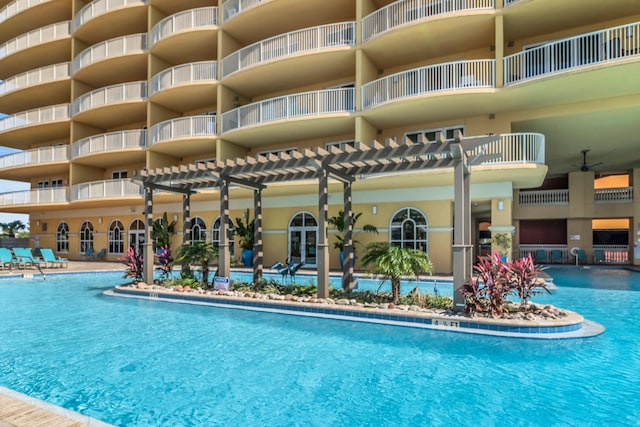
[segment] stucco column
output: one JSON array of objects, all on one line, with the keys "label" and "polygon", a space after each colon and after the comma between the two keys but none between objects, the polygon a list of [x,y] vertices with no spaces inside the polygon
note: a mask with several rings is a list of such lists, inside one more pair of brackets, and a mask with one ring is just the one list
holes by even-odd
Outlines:
[{"label": "stucco column", "polygon": [[352,212],[352,186],[350,181],[345,181],[343,184],[343,192],[344,202],[343,206],[344,216],[343,266],[342,288],[345,290],[353,289],[354,285],[353,281],[354,265],[354,255],[352,233],[353,235]]},{"label": "stucco column", "polygon": [[463,311],[465,306],[465,301],[460,291],[466,282],[467,278],[471,275],[472,269],[471,220],[470,191],[470,184],[469,173],[466,166],[466,153],[459,147],[460,158],[455,161],[454,168],[454,233],[453,256],[453,268],[454,278],[453,287],[454,311]]},{"label": "stucco column", "polygon": [[153,225],[153,189],[147,186],[145,189],[145,231],[144,238],[145,236],[143,259],[143,280],[148,284],[153,284],[154,262],[154,256],[152,235]]},{"label": "stucco column", "polygon": [[320,171],[318,195],[318,202],[319,200],[318,211],[319,215],[318,224],[317,258],[318,294],[319,298],[329,298],[329,256],[328,233],[327,221],[328,213],[328,172],[324,169]]},{"label": "stucco column", "polygon": [[218,276],[223,277],[229,277],[230,269],[230,248],[228,232],[229,228],[227,223],[229,215],[229,200],[228,193],[229,181],[221,176],[220,185],[220,227],[219,260],[219,265]]},{"label": "stucco column", "polygon": [[253,278],[255,284],[262,279],[263,267],[263,257],[262,228],[262,206],[261,189],[254,189],[254,235],[253,258]]},{"label": "stucco column", "polygon": [[188,194],[183,194],[183,235],[182,240],[183,244],[190,243],[191,231],[191,227],[190,204],[190,194],[186,193]]}]

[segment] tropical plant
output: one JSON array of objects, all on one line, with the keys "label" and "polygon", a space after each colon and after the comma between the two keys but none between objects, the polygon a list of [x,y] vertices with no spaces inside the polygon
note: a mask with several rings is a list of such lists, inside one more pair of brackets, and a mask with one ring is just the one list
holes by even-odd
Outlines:
[{"label": "tropical plant", "polygon": [[164,212],[161,218],[153,222],[153,226],[151,235],[155,251],[157,248],[166,246],[170,247],[170,243],[171,237],[175,234],[175,230],[177,222],[175,220],[170,222],[168,219],[167,212]]},{"label": "tropical plant", "polygon": [[534,264],[531,254],[527,256],[507,264],[507,268],[511,271],[511,277],[510,282],[515,291],[522,302],[521,309],[526,310],[530,298],[544,292],[551,294],[544,280],[539,280],[538,276],[542,270],[542,267]]},{"label": "tropical plant", "polygon": [[427,254],[419,250],[403,248],[396,246],[386,242],[374,242],[367,245],[362,260],[364,266],[372,265],[368,272],[383,276],[383,278],[391,281],[393,302],[397,304],[400,296],[400,280],[402,277],[413,276],[417,277],[421,273],[432,274],[433,270],[432,264]]},{"label": "tropical plant", "polygon": [[173,258],[171,249],[169,245],[165,245],[158,248],[156,252],[156,255],[158,259],[159,266],[155,269],[161,271],[161,279],[166,280],[171,277]]},{"label": "tropical plant", "polygon": [[492,242],[498,247],[498,251],[501,256],[506,256],[509,254],[511,247],[511,233],[497,233],[491,238]]},{"label": "tropical plant", "polygon": [[193,274],[191,270],[191,265],[196,265],[201,267],[202,275],[202,283],[208,283],[209,265],[210,261],[218,255],[218,248],[209,243],[202,241],[198,241],[182,245],[179,249],[177,254],[176,261],[182,266],[181,273],[181,277],[186,278],[192,278]]},{"label": "tropical plant", "polygon": [[239,244],[242,249],[253,249],[254,243],[254,235],[255,219],[249,220],[250,212],[247,208],[245,216],[246,224],[241,217],[236,218],[235,230],[236,234],[240,237]]},{"label": "tropical plant", "polygon": [[144,265],[143,258],[142,254],[132,247],[129,247],[125,256],[122,260],[126,264],[126,269],[123,278],[132,277],[136,283],[143,280],[143,273]]},{"label": "tropical plant", "polygon": [[[327,221],[328,225],[333,227],[341,234],[337,234],[334,244],[335,249],[343,250],[344,244],[345,218],[344,211],[340,210],[336,216],[330,217]],[[362,228],[363,233],[364,232],[379,234],[377,228],[373,225],[369,224],[365,224]],[[351,214],[351,224],[353,229],[355,229],[355,225],[362,214],[362,212]],[[355,237],[357,233],[352,234],[353,245],[355,246],[358,242]]]},{"label": "tropical plant", "polygon": [[2,237],[15,238],[18,233],[22,230],[26,230],[26,224],[19,220],[9,222],[5,223],[0,223],[0,228],[2,228]]}]

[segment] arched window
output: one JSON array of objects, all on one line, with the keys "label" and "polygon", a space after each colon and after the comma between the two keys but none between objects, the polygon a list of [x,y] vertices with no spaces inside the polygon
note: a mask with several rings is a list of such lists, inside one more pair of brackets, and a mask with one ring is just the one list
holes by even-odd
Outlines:
[{"label": "arched window", "polygon": [[85,254],[88,250],[93,248],[93,237],[94,229],[92,223],[89,221],[84,221],[80,228],[80,253]]},{"label": "arched window", "polygon": [[135,248],[138,253],[143,253],[144,237],[145,228],[143,220],[137,219],[129,224],[129,229],[128,236],[129,246]]},{"label": "arched window", "polygon": [[390,243],[403,248],[417,249],[428,253],[428,224],[426,216],[416,208],[403,208],[394,214],[390,223]]},{"label": "arched window", "polygon": [[[211,231],[211,237],[212,235],[211,241],[213,246],[219,246],[220,242],[220,223],[221,225],[220,217],[217,217],[212,224]],[[235,227],[231,218],[227,217],[227,231],[232,230],[230,231],[235,231]],[[232,238],[229,241],[231,255],[235,254],[234,253],[234,240],[233,236],[236,234],[231,233]]]},{"label": "arched window", "polygon": [[291,262],[302,262],[308,267],[312,267],[317,265],[317,254],[316,250],[317,240],[318,226],[316,218],[311,214],[307,212],[300,212],[292,217],[289,223],[288,230],[288,257]]},{"label": "arched window", "polygon": [[124,254],[124,228],[122,223],[118,220],[115,220],[110,223],[108,234],[108,252],[111,254]]},{"label": "arched window", "polygon": [[68,253],[69,247],[69,227],[67,223],[63,222],[58,225],[56,235],[56,252]]},{"label": "arched window", "polygon": [[201,217],[193,217],[190,222],[190,227],[189,239],[191,242],[202,241],[206,241],[206,225],[204,221]]}]

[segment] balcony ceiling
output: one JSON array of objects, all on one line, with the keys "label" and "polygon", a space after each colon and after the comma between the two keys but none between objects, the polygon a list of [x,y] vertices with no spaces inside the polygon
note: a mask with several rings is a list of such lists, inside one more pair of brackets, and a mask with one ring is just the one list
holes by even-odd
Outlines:
[{"label": "balcony ceiling", "polygon": [[73,163],[103,168],[107,168],[115,166],[119,166],[127,164],[138,163],[144,163],[146,158],[144,148],[139,148],[123,149],[115,151],[105,151],[93,153],[77,157],[73,159]]},{"label": "balcony ceiling", "polygon": [[[146,80],[147,72],[147,54],[143,52],[137,51],[135,53],[119,55],[111,58],[109,57],[94,62],[83,67],[74,74],[74,78],[97,88],[108,86],[114,84],[131,81],[139,81]],[[115,73],[114,74],[114,70],[119,70]]]},{"label": "balcony ceiling", "polygon": [[70,120],[66,120],[56,121],[17,127],[0,133],[0,146],[8,147],[23,150],[31,149],[36,145],[41,145],[56,140],[62,140],[69,139],[70,131]]},{"label": "balcony ceiling", "polygon": [[216,138],[210,137],[192,137],[184,139],[178,138],[169,140],[162,142],[154,143],[150,148],[151,151],[170,155],[178,158],[182,158],[192,156],[215,157],[216,147]]},{"label": "balcony ceiling", "polygon": [[70,36],[43,43],[28,48],[22,49],[0,60],[0,78],[6,78],[31,70],[52,64],[70,61],[71,43],[71,38]]},{"label": "balcony ceiling", "polygon": [[92,18],[75,30],[74,37],[86,43],[85,48],[102,41],[129,34],[147,33],[147,5],[142,3],[136,3],[131,5],[115,9],[111,12],[107,11]]},{"label": "balcony ceiling", "polygon": [[566,29],[568,18],[576,28],[577,27],[619,18],[626,16],[632,16],[640,14],[640,1],[634,0],[565,0],[561,1],[555,0],[520,0],[520,2],[504,9],[504,26],[505,40],[517,40],[543,34],[547,34]]},{"label": "balcony ceiling", "polygon": [[8,168],[0,168],[0,179],[9,180],[24,181],[26,177],[46,176],[47,177],[60,177],[68,175],[69,167],[69,161],[60,161],[62,162],[40,163],[36,163]]},{"label": "balcony ceiling", "polygon": [[146,120],[146,101],[135,100],[127,102],[121,102],[95,107],[79,113],[73,116],[74,121],[78,121],[100,129],[112,129],[124,124],[143,122]]},{"label": "balcony ceiling", "polygon": [[224,31],[242,44],[247,45],[277,35],[300,29],[326,24],[350,21],[355,20],[356,12],[355,7],[356,1],[334,0],[278,0],[276,1],[268,1],[262,4],[239,13],[223,24]]},{"label": "balcony ceiling", "polygon": [[151,53],[159,57],[172,64],[181,64],[198,61],[213,60],[217,59],[218,30],[216,26],[206,26],[183,30],[171,35],[165,37],[156,43],[151,49]]},{"label": "balcony ceiling", "polygon": [[[0,34],[0,44],[5,42],[15,37],[28,32],[34,29],[58,22],[66,21],[71,19],[72,9],[71,11],[72,3],[67,0],[49,0],[32,6],[13,16],[2,23]],[[7,5],[10,1],[1,2]]]},{"label": "balcony ceiling", "polygon": [[213,81],[204,82],[204,81],[189,83],[185,83],[156,92],[149,100],[160,105],[177,112],[193,111],[205,108],[209,108],[215,110],[218,83]]},{"label": "balcony ceiling", "polygon": [[[349,78],[351,82],[355,73],[355,51],[349,46],[330,48],[322,52],[312,52],[293,55],[286,58],[270,61],[237,72],[223,79],[224,85],[248,98],[254,97],[260,94],[264,94],[266,89],[270,93],[276,93],[287,89],[303,87],[314,83],[332,81],[342,78]],[[281,76],[288,76],[284,80]]]},{"label": "balcony ceiling", "polygon": [[363,48],[368,57],[382,70],[404,64],[423,62],[425,58],[436,58],[451,55],[456,52],[462,53],[481,48],[486,48],[487,57],[493,56],[487,47],[495,44],[494,11],[482,11],[464,15],[442,15],[420,20],[394,28],[370,39],[364,44]]},{"label": "balcony ceiling", "polygon": [[69,78],[59,80],[52,81],[26,87],[8,92],[5,96],[0,96],[0,112],[10,115],[16,113],[33,109],[42,105],[42,100],[46,99],[48,103],[52,105],[70,103],[71,83]]}]

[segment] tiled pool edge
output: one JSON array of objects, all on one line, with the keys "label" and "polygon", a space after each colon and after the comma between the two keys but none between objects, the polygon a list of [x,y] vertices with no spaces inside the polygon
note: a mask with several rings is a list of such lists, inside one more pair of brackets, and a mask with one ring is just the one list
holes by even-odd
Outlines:
[{"label": "tiled pool edge", "polygon": [[605,328],[597,323],[588,321],[575,312],[570,316],[573,320],[548,322],[543,325],[531,325],[532,321],[527,321],[526,327],[521,320],[509,323],[504,320],[448,316],[419,312],[410,312],[395,310],[384,310],[347,306],[265,300],[258,300],[225,296],[163,292],[148,290],[117,287],[104,292],[105,295],[143,299],[166,302],[213,306],[223,308],[238,309],[341,320],[352,321],[465,333],[518,338],[550,339],[583,338],[595,336],[604,332]]}]

